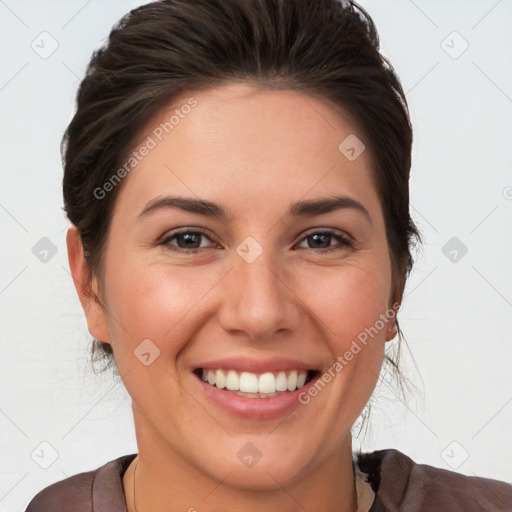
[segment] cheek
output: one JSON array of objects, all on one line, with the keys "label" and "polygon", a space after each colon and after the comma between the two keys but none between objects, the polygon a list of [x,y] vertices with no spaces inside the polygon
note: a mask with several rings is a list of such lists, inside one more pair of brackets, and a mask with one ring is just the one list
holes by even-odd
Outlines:
[{"label": "cheek", "polygon": [[387,266],[366,263],[349,265],[341,269],[334,270],[328,274],[318,273],[315,279],[315,286],[310,286],[309,304],[319,321],[319,327],[324,333],[329,350],[332,363],[329,368],[328,375],[324,373],[326,380],[338,382],[335,386],[343,394],[338,403],[345,403],[349,400],[354,403],[360,402],[364,404],[373,391],[382,365],[387,331],[386,312],[391,312],[388,300],[391,283],[391,274]]},{"label": "cheek", "polygon": [[[202,308],[201,300],[217,283],[214,273],[186,267],[179,268],[148,263],[135,258],[131,261],[118,261],[117,265],[110,267],[109,279],[106,284],[108,302],[109,324],[114,350],[117,348],[116,358],[124,352],[133,351],[144,339],[150,339],[161,351],[161,356],[174,356],[181,350],[188,340],[192,317],[197,319]],[[201,327],[195,322],[195,329]]]},{"label": "cheek", "polygon": [[[390,307],[388,299],[391,285],[391,275],[386,266],[361,261],[338,268],[315,273],[314,279],[309,280],[308,292],[304,293],[311,308],[322,321],[322,329],[326,330],[328,337],[332,339],[333,348],[337,348],[336,352],[340,353],[349,341],[358,337],[361,332],[375,324]],[[378,327],[379,332],[384,330],[380,321]],[[306,278],[303,285],[306,286]]]}]

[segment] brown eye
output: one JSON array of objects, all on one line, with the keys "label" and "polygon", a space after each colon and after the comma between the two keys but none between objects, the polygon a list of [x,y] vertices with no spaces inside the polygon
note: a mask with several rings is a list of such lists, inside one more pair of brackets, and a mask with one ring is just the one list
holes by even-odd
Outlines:
[{"label": "brown eye", "polygon": [[[307,249],[319,249],[324,251],[328,251],[346,248],[347,247],[352,247],[352,243],[349,238],[337,232],[330,230],[326,230],[322,231],[318,231],[310,233],[301,240],[309,241]],[[332,246],[330,242],[334,239],[338,240],[338,245]]]},{"label": "brown eye", "polygon": [[[174,233],[167,236],[161,241],[159,245],[168,246],[171,250],[189,252],[198,252],[200,249],[209,247],[200,244],[203,238],[211,241],[204,233],[200,231],[185,230],[180,232]],[[175,244],[171,243],[175,241]]]}]

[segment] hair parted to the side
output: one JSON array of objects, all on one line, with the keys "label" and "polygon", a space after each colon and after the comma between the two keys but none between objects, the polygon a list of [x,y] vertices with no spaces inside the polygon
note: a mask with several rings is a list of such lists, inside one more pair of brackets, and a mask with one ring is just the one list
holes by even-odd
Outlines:
[{"label": "hair parted to the side", "polygon": [[[179,93],[210,88],[232,81],[242,81],[267,88],[290,90],[324,99],[348,114],[363,137],[373,164],[373,175],[384,213],[396,300],[400,301],[402,291],[413,264],[411,249],[422,239],[409,213],[409,176],[411,164],[412,132],[406,98],[399,79],[390,63],[379,51],[379,40],[376,28],[369,14],[354,1],[330,0],[162,0],[144,5],[129,12],[113,28],[106,44],[94,52],[77,95],[77,110],[62,139],[64,209],[69,219],[79,229],[90,273],[101,277],[102,252],[108,233],[113,210],[122,182],[100,200],[93,192],[108,181],[133,149],[139,131],[159,109]],[[384,363],[397,380],[402,396],[405,379],[399,369],[400,344],[404,339],[397,321],[398,345],[385,354]],[[115,367],[111,345],[93,339],[93,361],[107,360],[107,367]],[[363,424],[370,410],[370,404],[363,413]]]}]

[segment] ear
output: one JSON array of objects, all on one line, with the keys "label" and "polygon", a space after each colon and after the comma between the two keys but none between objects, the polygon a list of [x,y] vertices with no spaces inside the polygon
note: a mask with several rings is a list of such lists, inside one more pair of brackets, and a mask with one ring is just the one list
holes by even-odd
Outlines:
[{"label": "ear", "polygon": [[107,314],[100,297],[98,282],[96,276],[92,276],[85,259],[81,237],[79,232],[76,226],[72,225],[68,230],[66,239],[68,254],[68,259],[72,277],[76,289],[83,309],[85,313],[90,334],[97,340],[108,343],[110,342],[110,337],[107,319]]},{"label": "ear", "polygon": [[389,321],[389,322],[386,333],[386,342],[393,340],[397,334],[398,330],[397,327],[396,318],[400,304],[401,303],[396,302],[395,301],[389,310],[393,310],[394,314],[392,318]]},{"label": "ear", "polygon": [[393,311],[393,317],[389,321],[389,323],[386,334],[386,341],[390,341],[394,339],[397,334],[397,328],[396,319],[403,295],[405,282],[401,280],[391,293],[390,302],[388,311]]}]

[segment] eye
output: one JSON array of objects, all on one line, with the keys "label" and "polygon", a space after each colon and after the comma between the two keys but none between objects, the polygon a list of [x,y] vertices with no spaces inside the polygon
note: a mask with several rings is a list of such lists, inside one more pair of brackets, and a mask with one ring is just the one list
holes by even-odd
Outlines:
[{"label": "eye", "polygon": [[[164,245],[175,251],[190,253],[196,253],[209,247],[201,244],[201,238],[212,241],[204,232],[187,229],[173,233],[163,238],[159,245]],[[348,236],[330,229],[323,229],[325,230],[309,232],[301,241],[306,241],[311,240],[313,244],[305,248],[310,250],[319,249],[323,252],[338,250],[349,247],[353,247],[353,243]],[[334,237],[339,243],[333,246],[329,243]]]},{"label": "eye", "polygon": [[[312,246],[306,248],[309,249],[322,249],[322,252],[325,252],[334,250],[338,250],[349,247],[353,247],[353,244],[349,237],[330,229],[324,229],[326,230],[311,232],[302,239],[303,241],[312,240]],[[332,247],[328,242],[334,238],[338,240],[339,244]]]},{"label": "eye", "polygon": [[[158,245],[163,245],[168,246],[171,250],[189,252],[194,253],[205,247],[201,245],[201,238],[212,240],[201,231],[183,230],[184,231],[177,232],[165,237]],[[171,242],[176,241],[176,246]]]}]

